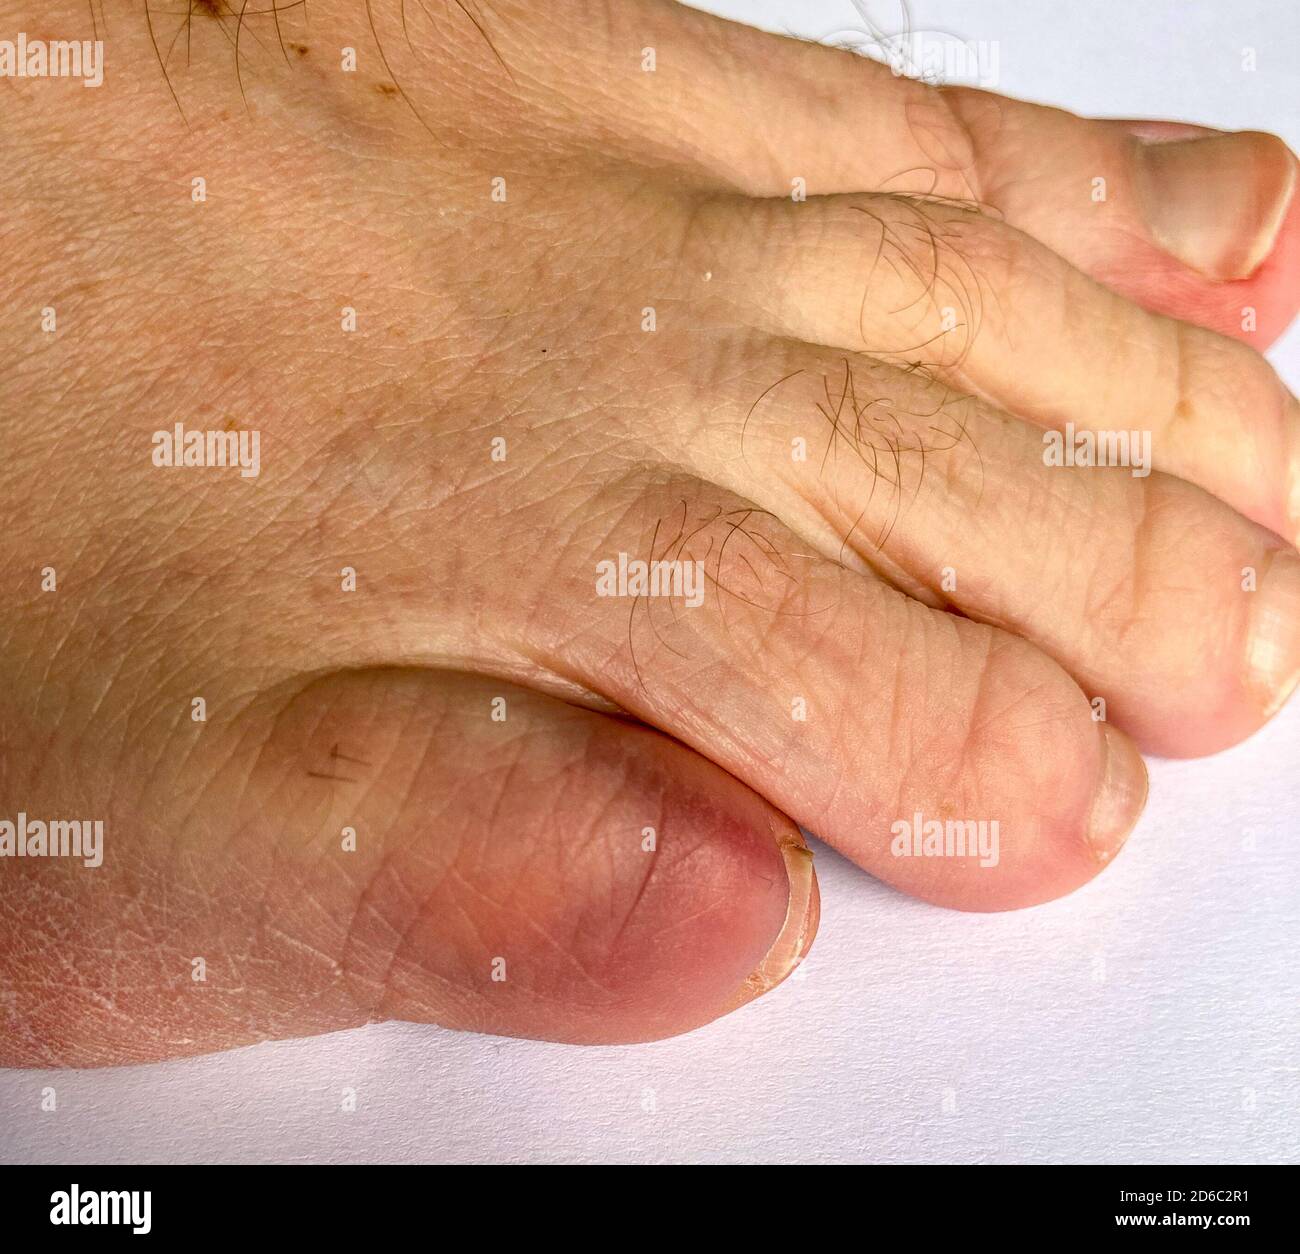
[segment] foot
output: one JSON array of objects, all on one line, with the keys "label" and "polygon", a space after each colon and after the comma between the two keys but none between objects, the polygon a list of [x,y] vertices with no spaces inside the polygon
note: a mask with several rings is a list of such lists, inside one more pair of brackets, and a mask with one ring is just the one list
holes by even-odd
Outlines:
[{"label": "foot", "polygon": [[[0,857],[0,1064],[95,1065],[201,1051],[396,1017],[568,1042],[631,1041],[688,1030],[766,991],[798,962],[817,928],[817,886],[800,824],[900,890],[948,907],[1001,911],[1069,893],[1116,857],[1146,798],[1142,753],[1204,755],[1246,738],[1279,709],[1300,676],[1300,410],[1258,352],[1297,312],[1296,160],[1277,139],[1078,118],[986,94],[926,88],[846,53],[780,39],[651,0],[413,6],[309,0],[310,16],[191,4],[188,15],[106,4],[109,73],[100,89],[33,77],[6,82],[7,173],[0,196],[14,257],[5,279],[0,577],[7,606],[0,743],[0,837],[29,855]],[[67,0],[22,17],[30,34],[92,37],[85,5]],[[85,822],[80,857],[38,857],[32,823]]]}]

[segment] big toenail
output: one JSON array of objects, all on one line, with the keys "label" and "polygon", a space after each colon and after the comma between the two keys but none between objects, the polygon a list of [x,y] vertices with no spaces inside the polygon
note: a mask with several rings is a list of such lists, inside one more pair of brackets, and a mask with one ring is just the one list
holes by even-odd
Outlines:
[{"label": "big toenail", "polygon": [[1279,549],[1272,554],[1266,567],[1259,572],[1256,590],[1246,594],[1253,598],[1247,651],[1248,679],[1266,715],[1270,717],[1282,707],[1300,683],[1300,556],[1288,549]]},{"label": "big toenail", "polygon": [[798,966],[809,950],[819,922],[819,896],[813,864],[813,854],[798,829],[785,818],[773,819],[773,832],[783,856],[789,883],[790,896],[784,926],[761,964],[747,979],[733,1005],[742,1004],[770,990],[780,983]]},{"label": "big toenail", "polygon": [[1103,754],[1102,769],[1087,830],[1087,840],[1098,861],[1106,863],[1120,850],[1137,822],[1145,805],[1149,784],[1145,763],[1133,744],[1128,738],[1105,723],[1101,723]]},{"label": "big toenail", "polygon": [[1139,208],[1157,245],[1211,280],[1247,279],[1271,253],[1290,204],[1296,181],[1296,162],[1283,142],[1275,137],[1252,131],[1168,142],[1135,142],[1134,186]]}]

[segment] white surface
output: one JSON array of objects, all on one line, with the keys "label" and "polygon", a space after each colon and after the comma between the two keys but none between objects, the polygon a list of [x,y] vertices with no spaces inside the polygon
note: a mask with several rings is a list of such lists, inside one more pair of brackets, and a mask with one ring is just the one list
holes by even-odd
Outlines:
[{"label": "white surface", "polygon": [[[1300,1146],[1300,703],[1296,703],[1251,742],[1209,761],[1153,764],[1149,811],[1119,860],[1083,892],[1038,910],[994,917],[951,914],[901,898],[819,846],[824,921],[817,946],[795,979],[771,996],[691,1036],[649,1046],[582,1050],[393,1025],[152,1067],[81,1073],[0,1072],[0,1161],[720,1161],[1297,1161]],[[1278,131],[1300,150],[1300,11],[1292,0],[1077,3],[918,0],[912,24],[1000,42],[1001,90],[1100,114],[1161,116]],[[716,0],[706,8],[812,36],[840,30],[857,20],[850,0]],[[1300,384],[1300,332],[1293,330],[1274,355],[1293,386]],[[899,26],[897,6],[873,1],[869,9],[881,27]],[[59,1092],[58,1113],[40,1114],[40,1089],[52,1083]],[[1257,74],[1239,73],[1241,47],[1261,50]],[[345,1088],[356,1089],[357,1110],[339,1109]]]}]

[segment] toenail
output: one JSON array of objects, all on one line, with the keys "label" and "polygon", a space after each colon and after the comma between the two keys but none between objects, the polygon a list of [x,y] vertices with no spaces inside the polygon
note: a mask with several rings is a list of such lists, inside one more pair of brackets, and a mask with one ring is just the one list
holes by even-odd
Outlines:
[{"label": "toenail", "polygon": [[1176,141],[1136,143],[1134,182],[1138,205],[1157,245],[1211,280],[1247,279],[1271,253],[1291,201],[1296,179],[1296,161],[1283,142],[1275,137],[1252,131]]},{"label": "toenail", "polygon": [[1292,456],[1290,476],[1289,511],[1292,529],[1292,542],[1300,549],[1300,449]]},{"label": "toenail", "polygon": [[1101,723],[1103,758],[1101,775],[1087,829],[1087,840],[1098,861],[1104,863],[1115,856],[1128,838],[1145,806],[1149,785],[1146,767],[1140,754],[1128,738],[1107,724]]},{"label": "toenail", "polygon": [[766,993],[786,979],[805,957],[816,933],[820,912],[819,896],[813,864],[813,854],[797,827],[783,819],[774,820],[773,827],[784,861],[789,883],[790,894],[786,917],[781,932],[758,967],[746,980],[737,1005]]},{"label": "toenail", "polygon": [[1247,650],[1248,679],[1267,717],[1272,717],[1286,702],[1300,682],[1300,556],[1288,549],[1279,549],[1272,554],[1268,565],[1259,575],[1256,592],[1248,593],[1253,599]]}]

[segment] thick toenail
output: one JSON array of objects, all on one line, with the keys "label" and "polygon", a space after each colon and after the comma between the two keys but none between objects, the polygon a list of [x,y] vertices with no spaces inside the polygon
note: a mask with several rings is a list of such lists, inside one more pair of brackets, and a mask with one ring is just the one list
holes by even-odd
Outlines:
[{"label": "thick toenail", "polygon": [[784,819],[774,820],[774,831],[785,862],[790,892],[785,923],[775,942],[757,969],[748,977],[735,1004],[739,1005],[770,990],[783,981],[806,956],[816,932],[820,916],[819,896],[813,864],[813,855],[798,829]]},{"label": "thick toenail", "polygon": [[1289,512],[1292,529],[1292,542],[1300,549],[1300,448],[1293,455],[1291,461],[1289,499]]},{"label": "thick toenail", "polygon": [[1248,278],[1270,254],[1289,207],[1296,180],[1296,162],[1281,139],[1254,131],[1167,142],[1136,142],[1134,184],[1140,210],[1157,245],[1210,279],[1228,280]]},{"label": "thick toenail", "polygon": [[1087,840],[1099,862],[1109,862],[1124,844],[1140,816],[1145,805],[1149,784],[1146,768],[1141,756],[1131,741],[1121,733],[1102,722],[1103,761],[1101,775],[1088,825]]},{"label": "thick toenail", "polygon": [[1300,682],[1300,556],[1288,549],[1279,549],[1272,554],[1267,566],[1259,572],[1256,591],[1248,593],[1253,599],[1247,650],[1248,680],[1267,717],[1271,717],[1282,707]]}]

